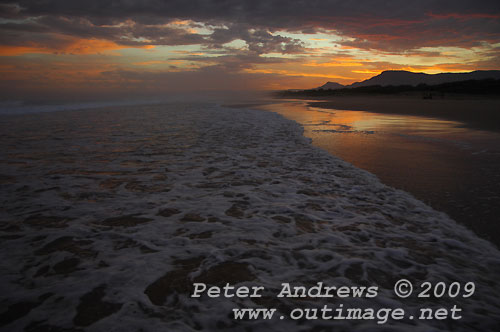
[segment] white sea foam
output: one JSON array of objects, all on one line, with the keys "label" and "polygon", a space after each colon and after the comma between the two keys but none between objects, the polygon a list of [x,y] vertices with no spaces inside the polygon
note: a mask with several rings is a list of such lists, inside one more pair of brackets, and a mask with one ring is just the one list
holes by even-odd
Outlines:
[{"label": "white sea foam", "polygon": [[[307,331],[313,328],[340,331],[408,330],[417,331],[493,331],[500,318],[499,284],[500,253],[494,246],[406,193],[383,185],[376,177],[310,145],[298,124],[273,113],[198,104],[176,104],[111,108],[81,112],[41,114],[6,119],[0,126],[2,137],[1,179],[2,189],[0,283],[3,329],[14,331],[27,328],[86,326],[87,331],[187,331],[200,330]],[[274,307],[286,314],[293,307],[320,307],[325,304],[342,304],[363,307],[401,307],[411,313],[422,307],[450,307],[455,303],[464,308],[462,321],[389,321],[384,325],[363,321],[319,321],[300,322],[288,319],[236,321],[230,317],[233,307]],[[381,288],[375,299],[312,299],[297,301],[275,298],[282,282],[311,286],[319,282],[329,285],[375,285]],[[476,282],[476,294],[467,299],[398,299],[392,291],[393,283],[402,277],[414,281]],[[193,282],[264,286],[268,291],[261,301],[239,298],[190,298]],[[14,319],[6,317],[7,307],[14,313],[19,302],[32,309]]]}]

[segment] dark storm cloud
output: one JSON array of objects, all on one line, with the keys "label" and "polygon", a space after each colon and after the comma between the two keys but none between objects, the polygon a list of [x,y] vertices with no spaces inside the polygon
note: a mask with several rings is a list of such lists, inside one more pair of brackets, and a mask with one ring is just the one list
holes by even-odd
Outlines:
[{"label": "dark storm cloud", "polygon": [[239,24],[232,24],[228,27],[214,29],[214,31],[207,39],[208,46],[214,48],[220,48],[223,44],[228,43],[234,40],[239,39],[243,40],[247,43],[249,51],[259,54],[275,52],[278,53],[298,53],[304,50],[304,44],[300,40],[271,34],[270,32],[264,29],[255,29],[247,25]]},{"label": "dark storm cloud", "polygon": [[38,1],[34,0],[2,1],[7,4],[17,4],[23,8],[22,13],[29,16],[47,15],[80,16],[105,21],[109,23],[126,18],[133,18],[142,23],[152,24],[151,18],[155,18],[160,21],[171,18],[179,18],[222,21],[235,21],[266,26],[285,27],[289,28],[309,22],[320,22],[324,24],[331,18],[372,16],[382,18],[418,19],[428,12],[438,15],[452,13],[468,15],[473,14],[498,14],[500,7],[497,1],[432,1],[428,0],[405,2],[395,0],[385,1],[373,1],[363,0],[353,1],[337,0],[333,1],[321,0],[296,1],[248,0],[233,1],[221,0],[172,0],[168,1],[150,0],[87,0],[83,1],[53,0]]},{"label": "dark storm cloud", "polygon": [[[340,34],[350,38],[345,44],[357,47],[387,50],[401,50],[423,46],[472,46],[483,40],[498,42],[500,34],[500,1],[414,1],[410,3],[401,1],[280,1],[244,0],[240,1],[192,0],[188,1],[130,0],[109,1],[101,0],[70,1],[64,0],[22,1],[2,1],[0,8],[0,17],[21,19],[35,17],[32,21],[19,21],[17,27],[5,24],[0,27],[1,31],[25,30],[34,29],[37,24],[42,30],[83,37],[89,36],[106,39],[125,45],[144,44],[147,39],[151,44],[162,45],[201,44],[216,48],[235,39],[246,40],[250,51],[260,54],[269,52],[296,53],[303,49],[302,42],[270,33],[282,30],[306,33],[312,33],[318,30],[335,30]],[[209,37],[160,25],[176,19],[188,19],[214,27],[214,31]],[[111,26],[127,21],[135,22],[132,26]]]},{"label": "dark storm cloud", "polygon": [[[160,45],[181,45],[200,44],[204,42],[204,38],[198,34],[188,33],[182,29],[167,27],[162,27],[135,25],[131,27],[127,26],[100,26],[92,24],[88,19],[80,17],[43,16],[17,23],[11,22],[0,24],[0,30],[3,35],[9,35],[13,38],[6,45],[18,44],[26,38],[31,38],[35,41],[39,41],[40,35],[50,33],[62,35],[66,35],[79,38],[93,38],[110,40],[119,44],[124,45],[137,46],[149,44]],[[28,32],[33,35],[27,36],[22,33]],[[147,41],[139,41],[142,39]]]}]

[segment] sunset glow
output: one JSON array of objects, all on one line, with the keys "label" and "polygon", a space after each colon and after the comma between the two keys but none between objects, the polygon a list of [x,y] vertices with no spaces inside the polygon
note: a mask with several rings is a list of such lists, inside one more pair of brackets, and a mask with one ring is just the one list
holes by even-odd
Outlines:
[{"label": "sunset glow", "polygon": [[36,93],[33,80],[42,83],[44,92],[63,86],[67,90],[121,89],[139,91],[146,86],[160,86],[169,91],[213,89],[212,81],[221,82],[220,89],[254,89],[259,90],[316,87],[329,80],[347,84],[366,79],[385,70],[406,70],[425,73],[458,72],[499,68],[500,32],[500,10],[497,5],[484,5],[470,9],[466,6],[426,6],[426,2],[406,7],[395,7],[389,2],[375,7],[369,2],[356,9],[345,9],[335,2],[318,2],[303,9],[300,4],[290,4],[285,16],[278,3],[254,2],[252,6],[245,2],[229,10],[217,2],[201,1],[190,7],[174,1],[160,4],[129,5],[125,2],[112,6],[100,1],[90,10],[86,2],[53,2],[53,6],[40,6],[31,1],[13,1],[0,5],[0,62],[1,87],[10,94]]}]

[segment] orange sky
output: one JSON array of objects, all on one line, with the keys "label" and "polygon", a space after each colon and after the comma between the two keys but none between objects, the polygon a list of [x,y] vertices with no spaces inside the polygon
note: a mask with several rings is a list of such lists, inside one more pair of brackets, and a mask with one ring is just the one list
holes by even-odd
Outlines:
[{"label": "orange sky", "polygon": [[[169,91],[228,89],[242,90],[249,89],[265,90],[315,87],[330,81],[348,84],[369,78],[385,70],[395,69],[429,73],[499,69],[500,33],[498,27],[500,14],[487,8],[467,9],[420,8],[412,13],[402,7],[394,9],[399,15],[386,15],[384,11],[347,10],[333,17],[321,9],[303,9],[294,2],[290,2],[295,20],[281,16],[276,8],[274,24],[267,24],[265,16],[273,14],[273,1],[267,8],[270,13],[251,14],[254,7],[217,12],[216,3],[209,1],[197,1],[204,12],[191,9],[177,9],[178,15],[162,16],[160,12],[170,13],[171,8],[156,8],[145,7],[143,16],[136,16],[131,8],[115,14],[105,7],[95,12],[89,12],[85,5],[67,8],[60,2],[48,3],[46,7],[34,4],[30,1],[20,1],[0,6],[0,86],[7,95],[56,91],[66,93],[101,91],[140,91],[154,93]],[[213,8],[213,14],[205,13]]]}]

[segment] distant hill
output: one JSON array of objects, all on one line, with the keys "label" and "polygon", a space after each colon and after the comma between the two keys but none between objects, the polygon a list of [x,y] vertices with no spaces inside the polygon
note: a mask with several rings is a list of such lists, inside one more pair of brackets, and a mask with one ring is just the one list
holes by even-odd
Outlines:
[{"label": "distant hill", "polygon": [[327,90],[332,90],[345,88],[345,86],[336,82],[328,82],[323,85],[315,89],[320,90],[320,89]]},{"label": "distant hill", "polygon": [[[389,70],[371,78],[360,82],[356,82],[350,85],[343,85],[336,82],[328,82],[319,87],[310,90],[333,90],[347,88],[354,88],[379,85],[377,86],[396,86],[407,85],[416,86],[420,84],[435,85],[446,83],[472,80],[495,79],[500,79],[500,70],[479,71],[481,70],[465,73],[445,73],[433,74],[417,73],[406,71]],[[298,91],[297,89],[289,90],[292,91]]]},{"label": "distant hill", "polygon": [[[493,77],[499,77],[500,71],[491,71],[489,72],[478,72],[468,73],[474,75],[460,74],[453,74],[453,76],[431,75],[421,74],[402,76],[408,78],[423,78],[428,80],[422,82],[422,80],[412,81],[404,81],[388,80],[385,72],[371,79],[364,81],[362,86],[354,86],[354,84],[343,88],[329,89],[291,90],[278,92],[276,96],[287,97],[302,97],[306,96],[311,97],[330,96],[353,95],[396,95],[400,94],[413,95],[421,95],[423,99],[442,98],[457,95],[500,96],[500,78]],[[452,79],[472,77],[483,77],[485,76],[494,78],[476,79],[470,79],[455,81],[448,81],[444,83],[434,84],[425,83],[440,79]],[[390,73],[389,78],[395,78]]]},{"label": "distant hill", "polygon": [[475,71],[467,73],[444,73],[434,74],[416,73],[405,71],[385,71],[378,75],[361,82],[357,82],[347,86],[347,88],[353,88],[378,85],[381,86],[390,86],[388,85],[396,86],[407,85],[416,86],[420,84],[435,85],[446,83],[470,80],[497,79],[500,79],[500,71],[496,70],[492,70],[490,71]]}]

